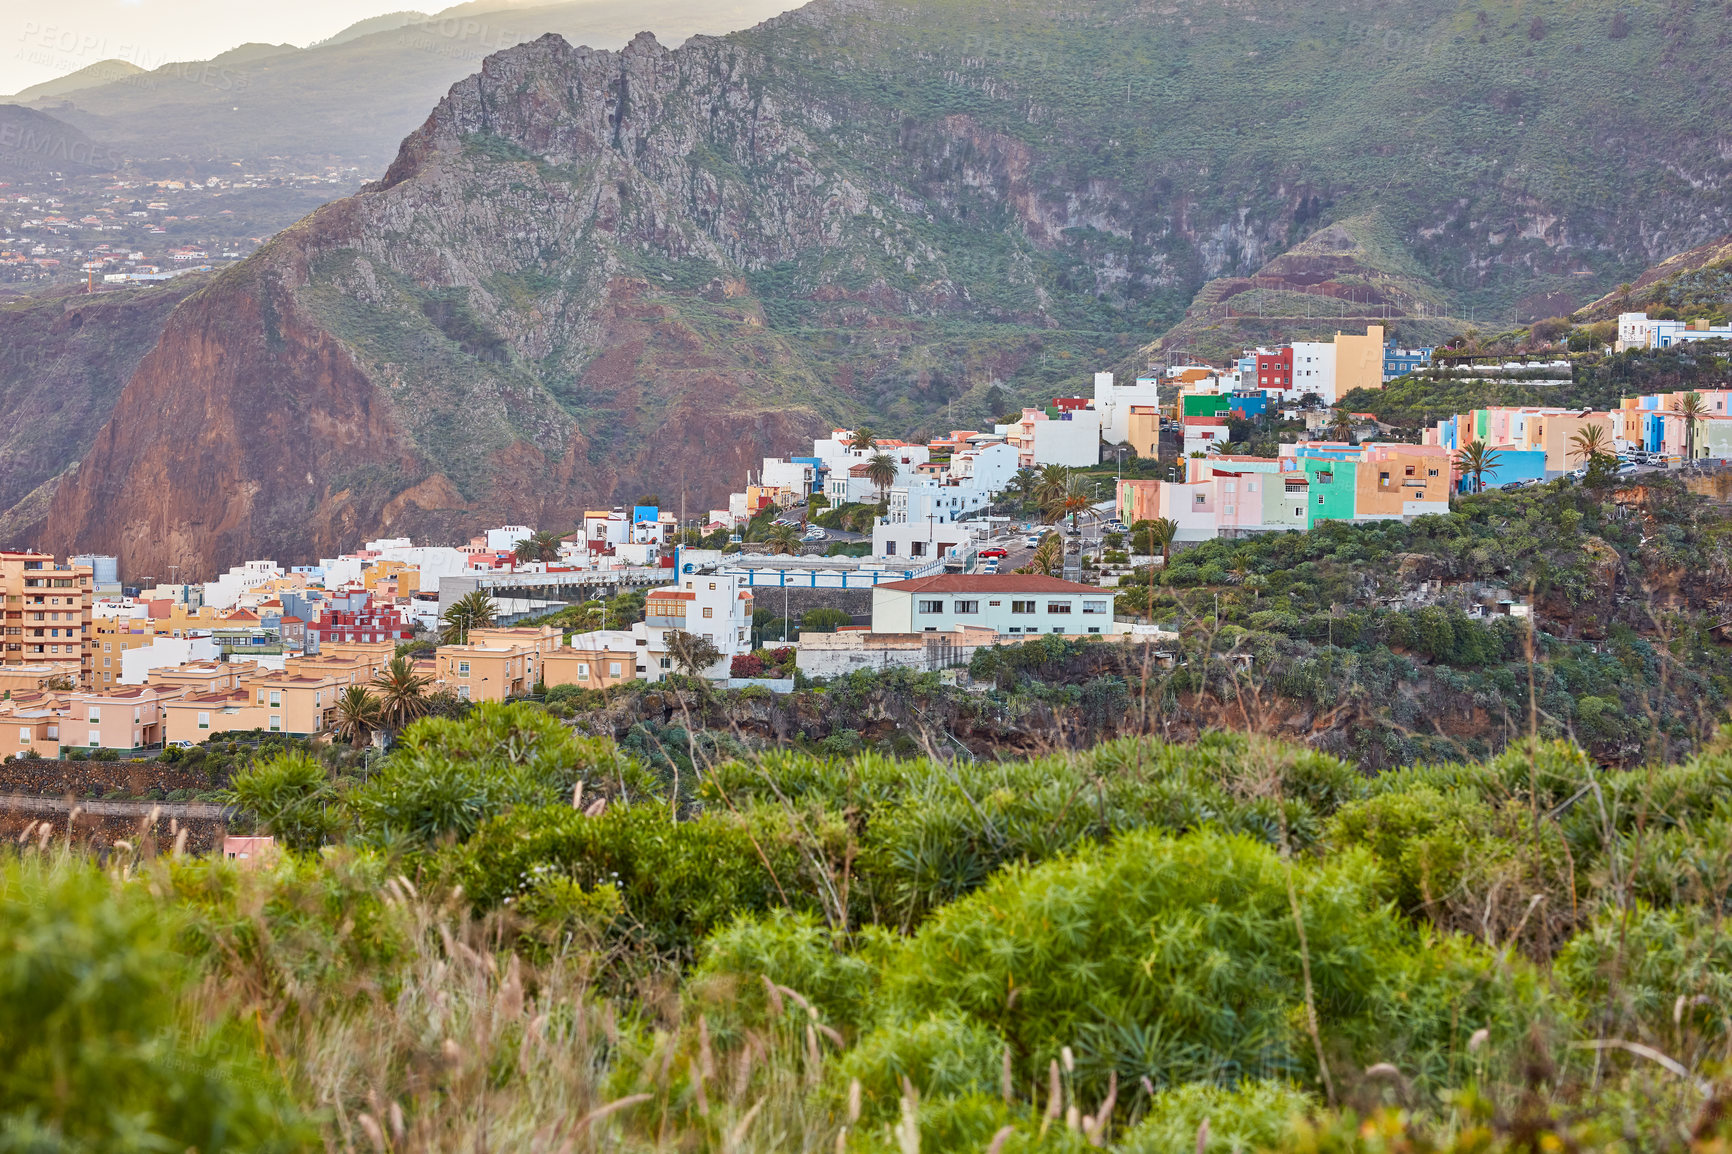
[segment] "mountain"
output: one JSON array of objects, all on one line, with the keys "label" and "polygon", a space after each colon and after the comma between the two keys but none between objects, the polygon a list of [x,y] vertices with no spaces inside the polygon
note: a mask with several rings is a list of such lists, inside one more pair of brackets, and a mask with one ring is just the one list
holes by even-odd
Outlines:
[{"label": "mountain", "polygon": [[1065,391],[1173,325],[1203,286],[1270,268],[1297,301],[1369,292],[1425,317],[1512,315],[1534,295],[1590,297],[1665,255],[1727,232],[1732,55],[1713,9],[1589,0],[1562,8],[1294,0],[1279,8],[1146,0],[823,0],[746,31],[669,50],[645,35],[617,53],[574,47],[553,35],[497,53],[449,92],[375,185],[323,208],[179,306],[79,469],[55,491],[48,539],[121,554],[136,571],[207,573],[253,555],[299,561],[381,532],[454,533],[506,518],[559,526],[588,504],[655,494],[695,511],[718,499],[762,453],[785,453],[825,423],[863,415],[898,431],[982,421],[993,401]]},{"label": "mountain", "polygon": [[379,32],[393,31],[409,25],[423,24],[430,19],[428,13],[412,10],[404,10],[365,19],[352,24],[330,37],[308,45],[309,48],[333,46]]},{"label": "mountain", "polygon": [[107,59],[68,74],[28,87],[10,96],[0,97],[0,103],[28,103],[35,100],[64,96],[78,90],[121,82],[146,71],[137,65],[121,59]]},{"label": "mountain", "polygon": [[139,159],[252,160],[275,156],[306,162],[340,160],[376,174],[389,162],[402,138],[413,130],[451,85],[474,71],[486,55],[550,32],[593,47],[618,48],[646,27],[677,43],[695,33],[726,33],[783,11],[789,0],[570,0],[536,5],[467,4],[429,16],[410,12],[364,21],[304,50],[291,45],[244,45],[209,60],[169,63],[115,83],[49,95],[33,103],[123,154]]},{"label": "mountain", "polygon": [[0,103],[0,180],[35,179],[51,179],[54,173],[112,171],[122,160],[110,147],[91,140],[82,130],[57,118],[31,108]]},{"label": "mountain", "polygon": [[200,286],[203,276],[190,274],[161,285],[92,295],[66,290],[0,305],[0,511],[0,538],[26,545],[38,542],[55,481],[72,465],[82,459],[113,410],[124,385],[157,338],[174,306]]},{"label": "mountain", "polygon": [[1732,236],[1722,236],[1710,242],[1673,255],[1646,270],[1634,280],[1595,301],[1582,310],[1582,320],[1614,319],[1619,312],[1669,308],[1682,314],[1717,313],[1723,316],[1732,311]]}]

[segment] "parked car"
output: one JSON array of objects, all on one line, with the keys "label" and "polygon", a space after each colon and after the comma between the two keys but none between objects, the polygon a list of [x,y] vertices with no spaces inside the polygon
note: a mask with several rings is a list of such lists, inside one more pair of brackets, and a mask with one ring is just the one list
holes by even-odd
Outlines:
[{"label": "parked car", "polygon": [[1632,475],[1640,471],[1643,467],[1633,462],[1621,465],[1618,469],[1616,475],[1623,476],[1627,476]]},{"label": "parked car", "polygon": [[981,551],[979,556],[984,559],[1004,558],[1008,556],[1008,551],[1000,547],[986,549]]},{"label": "parked car", "polygon": [[978,570],[983,574],[994,574],[998,573],[998,563],[995,561],[988,561]]},{"label": "parked car", "polygon": [[1041,536],[1031,535],[1024,540],[1024,545],[1029,548],[1038,548],[1042,540]]}]

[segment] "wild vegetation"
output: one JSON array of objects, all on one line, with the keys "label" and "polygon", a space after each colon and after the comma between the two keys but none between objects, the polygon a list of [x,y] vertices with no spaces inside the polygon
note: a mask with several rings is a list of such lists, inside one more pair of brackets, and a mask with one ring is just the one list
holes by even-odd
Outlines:
[{"label": "wild vegetation", "polygon": [[526,704],[414,723],[369,780],[336,788],[296,753],[250,770],[259,818],[290,846],[278,861],[248,870],[143,837],[98,863],[43,824],[0,862],[5,1037],[14,1040],[0,1106],[13,1147],[69,1149],[618,1150],[1718,1150],[1728,997],[1720,917],[1729,881],[1723,812],[1732,759],[1719,742],[1685,763],[1606,771],[1568,743],[1527,740],[1491,761],[1422,765],[1371,778],[1336,757],[1260,738],[1212,732],[1190,745],[1137,736],[1010,762],[783,753],[709,759],[694,782],[676,780]]}]

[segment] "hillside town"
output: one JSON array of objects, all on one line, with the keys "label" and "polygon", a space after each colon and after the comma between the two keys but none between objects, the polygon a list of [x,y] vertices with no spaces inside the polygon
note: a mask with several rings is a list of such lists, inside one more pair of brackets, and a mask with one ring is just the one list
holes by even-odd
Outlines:
[{"label": "hillside town", "polygon": [[[1155,640],[1160,627],[1114,612],[1119,580],[1162,559],[1134,543],[1160,540],[1164,551],[1207,539],[1448,513],[1454,494],[1534,485],[1599,468],[1622,473],[1732,457],[1732,389],[1631,396],[1609,412],[1508,406],[1458,414],[1423,430],[1419,443],[1377,439],[1375,422],[1330,407],[1354,389],[1374,388],[1428,366],[1433,350],[1399,350],[1372,327],[1334,342],[1251,350],[1231,366],[1177,365],[1126,383],[1098,372],[1091,396],[1056,397],[981,430],[954,430],[919,443],[838,428],[803,452],[766,460],[724,507],[687,520],[653,503],[591,511],[571,530],[502,525],[455,547],[386,538],[308,566],[252,560],[208,582],[126,587],[113,557],[0,553],[6,643],[0,666],[0,756],[55,756],[104,750],[130,756],[240,733],[280,733],[305,738],[372,736],[351,717],[358,698],[397,677],[457,703],[512,700],[563,686],[603,689],[682,674],[777,688],[861,669],[954,667],[982,648],[1044,637]],[[1228,422],[1279,416],[1303,430],[1266,457],[1233,450]],[[1619,338],[1641,348],[1688,333],[1625,316]],[[1175,463],[1159,478],[1123,475],[1125,458]],[[780,664],[763,659],[768,639],[782,643]]]}]

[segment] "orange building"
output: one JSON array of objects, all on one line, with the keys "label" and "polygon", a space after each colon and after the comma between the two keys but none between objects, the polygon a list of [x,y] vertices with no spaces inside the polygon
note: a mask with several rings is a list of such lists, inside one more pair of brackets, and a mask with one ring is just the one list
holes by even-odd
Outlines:
[{"label": "orange building", "polygon": [[0,666],[50,664],[77,686],[92,688],[92,568],[56,563],[51,555],[29,552],[0,552],[0,611],[3,615],[3,646],[0,650]]}]

